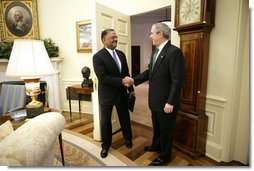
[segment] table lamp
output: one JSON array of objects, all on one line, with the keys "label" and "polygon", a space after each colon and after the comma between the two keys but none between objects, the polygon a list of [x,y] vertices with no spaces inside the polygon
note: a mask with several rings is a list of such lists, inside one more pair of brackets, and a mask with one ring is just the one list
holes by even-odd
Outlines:
[{"label": "table lamp", "polygon": [[6,76],[15,77],[20,77],[25,83],[26,90],[26,94],[31,97],[32,101],[28,104],[26,106],[27,113],[27,117],[33,117],[44,112],[44,107],[42,102],[37,101],[37,96],[41,93],[40,86],[40,79],[42,76],[53,75],[55,72],[45,47],[44,42],[40,40],[20,39],[16,39],[14,42],[6,72]]}]

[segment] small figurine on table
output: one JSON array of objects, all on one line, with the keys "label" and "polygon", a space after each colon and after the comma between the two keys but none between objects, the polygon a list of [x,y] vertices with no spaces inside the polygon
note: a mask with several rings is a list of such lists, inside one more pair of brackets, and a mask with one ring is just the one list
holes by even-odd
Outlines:
[{"label": "small figurine on table", "polygon": [[92,79],[89,79],[90,75],[90,69],[87,67],[83,67],[83,69],[81,71],[82,74],[84,79],[81,85],[83,87],[93,87],[93,83]]}]

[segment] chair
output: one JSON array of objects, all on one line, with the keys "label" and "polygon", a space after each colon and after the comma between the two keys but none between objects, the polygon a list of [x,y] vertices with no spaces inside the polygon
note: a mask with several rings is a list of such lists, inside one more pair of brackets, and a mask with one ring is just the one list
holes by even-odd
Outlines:
[{"label": "chair", "polygon": [[19,108],[25,108],[26,100],[26,98],[25,85],[18,85],[6,84],[2,84],[0,95],[0,115],[10,112],[12,110]]},{"label": "chair", "polygon": [[[48,87],[46,81],[40,81],[40,85],[41,93],[38,95],[37,100],[41,102],[42,102],[45,107],[49,107],[48,104]],[[1,87],[3,84],[20,85],[25,85],[24,81],[4,81],[6,82],[1,82],[0,85],[0,89],[1,91]],[[32,100],[30,96],[26,96],[26,104],[30,103],[31,101]]]}]

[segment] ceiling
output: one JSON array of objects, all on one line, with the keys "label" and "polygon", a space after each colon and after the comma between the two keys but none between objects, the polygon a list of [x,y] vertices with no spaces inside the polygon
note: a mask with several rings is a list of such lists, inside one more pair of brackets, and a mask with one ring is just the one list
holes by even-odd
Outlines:
[{"label": "ceiling", "polygon": [[171,7],[169,7],[171,6],[167,7],[155,10],[156,11],[152,11],[145,13],[134,16],[137,17],[160,17],[165,20],[171,20]]}]

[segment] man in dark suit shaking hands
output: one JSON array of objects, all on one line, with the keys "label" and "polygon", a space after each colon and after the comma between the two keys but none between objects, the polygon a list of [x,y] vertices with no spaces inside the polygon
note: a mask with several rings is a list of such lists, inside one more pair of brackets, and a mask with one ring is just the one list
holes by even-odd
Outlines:
[{"label": "man in dark suit shaking hands", "polygon": [[153,44],[156,48],[152,54],[148,70],[145,71],[132,79],[129,79],[129,83],[130,85],[134,83],[136,86],[148,80],[149,80],[149,107],[152,113],[153,135],[152,146],[145,146],[144,150],[149,151],[154,151],[159,152],[159,156],[152,161],[152,165],[161,165],[170,161],[172,153],[173,133],[176,121],[176,117],[177,111],[179,107],[179,100],[181,89],[183,84],[184,76],[184,58],[181,50],[175,46],[171,45],[169,41],[170,28],[166,24],[162,23],[157,23],[152,25],[150,38]]},{"label": "man in dark suit shaking hands", "polygon": [[128,97],[127,92],[133,92],[134,90],[133,86],[127,87],[125,86],[126,82],[125,77],[130,76],[125,54],[122,51],[115,49],[117,46],[117,37],[115,31],[112,29],[107,29],[101,32],[101,39],[104,45],[104,48],[97,52],[93,57],[93,64],[95,73],[99,81],[98,85],[99,101],[100,106],[101,110],[101,122],[102,144],[101,157],[103,158],[107,157],[109,149],[112,143],[112,129],[111,118],[113,106],[116,106],[116,108],[121,127],[122,132],[125,139],[127,148],[132,148],[132,134],[130,122],[130,117],[128,109]]}]

